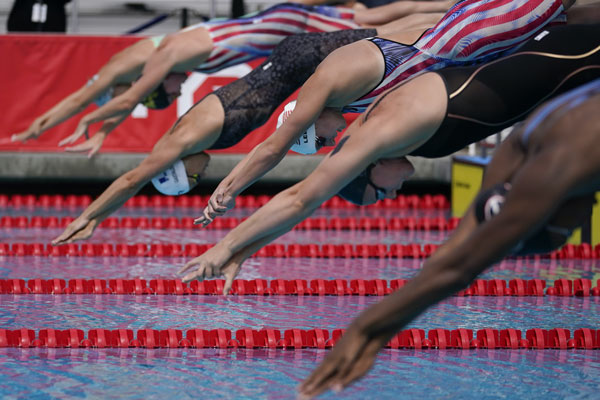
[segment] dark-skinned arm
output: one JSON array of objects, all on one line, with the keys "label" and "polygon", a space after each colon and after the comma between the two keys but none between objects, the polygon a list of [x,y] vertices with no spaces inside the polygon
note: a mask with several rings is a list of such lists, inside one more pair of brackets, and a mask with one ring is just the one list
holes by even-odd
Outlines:
[{"label": "dark-skinned arm", "polygon": [[405,286],[379,303],[362,312],[352,323],[344,336],[323,362],[300,387],[301,394],[311,397],[331,388],[338,389],[345,387],[366,373],[373,364],[377,353],[394,334],[431,306],[467,285],[479,274],[510,251],[517,243],[544,223],[579,179],[585,175],[585,171],[572,160],[573,156],[563,149],[556,149],[542,152],[526,162],[513,180],[513,187],[507,196],[502,212],[493,219],[478,226],[465,240],[446,251],[434,253],[425,263],[422,271]]}]

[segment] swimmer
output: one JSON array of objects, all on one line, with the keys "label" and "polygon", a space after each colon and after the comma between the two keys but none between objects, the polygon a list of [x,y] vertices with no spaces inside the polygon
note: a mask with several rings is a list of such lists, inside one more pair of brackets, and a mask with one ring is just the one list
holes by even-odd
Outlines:
[{"label": "swimmer", "polygon": [[[478,275],[495,262],[515,250],[529,252],[547,251],[564,243],[571,230],[590,218],[595,192],[600,189],[600,116],[600,78],[548,102],[531,115],[522,127],[514,131],[500,147],[486,170],[482,190],[455,232],[425,263],[420,273],[403,287],[379,303],[362,312],[350,325],[342,338],[319,366],[300,386],[299,390],[303,397],[313,397],[329,389],[342,389],[366,374],[373,364],[377,353],[396,333],[428,308],[469,284]],[[489,193],[503,192],[504,203],[497,214],[485,216],[485,202],[490,200]],[[563,237],[554,243],[552,237]]]},{"label": "swimmer", "polygon": [[[268,56],[280,41],[294,34],[310,32],[326,32],[360,27],[353,21],[354,11],[325,6],[313,7],[290,4],[279,4],[259,13],[235,20],[212,20],[191,26],[174,34],[143,39],[113,56],[107,64],[83,86],[36,119],[25,131],[11,136],[12,141],[25,141],[38,137],[45,131],[81,112],[94,101],[100,108],[82,118],[75,133],[61,141],[59,145],[70,145],[83,135],[87,135],[89,124],[106,120],[94,138],[83,145],[66,148],[70,151],[89,151],[90,156],[98,151],[105,137],[120,124],[139,103],[155,109],[167,108],[179,95],[181,85],[187,77],[186,72],[193,71],[211,73],[261,57]],[[269,33],[264,33],[264,29],[269,29]]]},{"label": "swimmer", "polygon": [[[209,156],[203,150],[225,148],[235,145],[249,133],[264,124],[279,105],[306,81],[325,57],[336,48],[364,38],[398,29],[403,24],[400,20],[377,29],[349,30],[327,33],[315,33],[291,36],[280,43],[267,60],[244,77],[216,90],[197,103],[158,141],[150,155],[137,167],[120,177],[70,225],[53,243],[60,244],[89,237],[100,222],[120,206],[150,180],[161,193],[169,195],[183,194],[195,186],[209,161]],[[320,137],[331,137],[336,135],[336,131],[330,132],[326,125],[317,124]],[[420,31],[413,34],[418,36]]]},{"label": "swimmer", "polygon": [[184,281],[225,276],[227,293],[244,260],[266,244],[290,230],[336,193],[357,204],[372,204],[379,200],[395,197],[403,182],[415,170],[405,155],[437,158],[453,152],[514,124],[523,119],[542,102],[572,88],[600,77],[600,24],[555,27],[545,30],[513,54],[480,66],[449,68],[421,75],[387,92],[378,98],[367,111],[353,122],[340,142],[307,178],[279,194],[231,231],[216,245],[200,256],[191,260],[179,271]]},{"label": "swimmer", "polygon": [[[380,22],[392,14],[395,18],[399,18],[417,13],[432,13],[445,12],[457,2],[455,0],[449,1],[414,1],[382,0],[364,0],[360,2],[354,1],[344,3],[343,6],[353,8],[356,12],[354,20],[362,26],[377,25],[382,24]],[[329,0],[296,0],[291,2],[312,6],[317,5],[336,3],[335,1]]]},{"label": "swimmer", "polygon": [[[405,33],[382,35],[357,42],[339,49],[326,58],[303,86],[293,107],[289,108],[285,118],[274,134],[255,147],[219,185],[213,193],[198,223],[205,226],[224,214],[235,205],[235,199],[239,194],[280,162],[295,142],[314,142],[314,124],[321,114],[335,127],[340,129],[344,127],[342,112],[363,112],[374,99],[386,90],[418,74],[452,65],[471,64],[475,61],[482,62],[517,46],[533,36],[546,24],[564,17],[562,11],[570,6],[572,0],[513,0],[506,2],[483,0],[465,0],[452,7],[435,27],[429,30],[416,42],[407,41]],[[308,151],[304,150],[303,154],[315,153],[322,141]],[[508,19],[513,23],[497,23]],[[414,43],[407,46],[401,43]]]}]

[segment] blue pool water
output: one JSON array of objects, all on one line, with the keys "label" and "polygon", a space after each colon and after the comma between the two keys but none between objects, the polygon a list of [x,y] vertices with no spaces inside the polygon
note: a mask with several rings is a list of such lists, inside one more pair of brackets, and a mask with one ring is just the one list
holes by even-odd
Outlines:
[{"label": "blue pool water", "polygon": [[[295,388],[327,353],[321,350],[119,349],[0,349],[0,398],[206,398],[289,399],[295,397]],[[215,296],[186,296],[0,295],[0,329],[93,328],[211,329],[270,328],[282,329],[343,328],[364,308],[381,299],[377,297]],[[547,398],[596,398],[600,373],[600,351],[480,350],[467,351],[428,351],[384,350],[368,377],[340,395],[328,394],[324,398],[370,399],[423,398],[447,399]],[[409,326],[426,329],[539,328],[600,328],[600,298],[541,298],[453,297],[434,307]],[[186,258],[52,257],[0,257],[0,278],[172,278]],[[423,260],[401,259],[363,259],[255,258],[247,261],[239,278],[292,279],[376,279],[410,278],[420,269]],[[513,260],[504,260],[485,273],[481,278],[530,279],[588,278],[600,280],[600,264],[593,260]],[[382,232],[294,231],[279,239],[279,243],[439,243],[447,236],[445,232]],[[124,230],[98,229],[92,242],[160,243],[177,241],[181,243],[214,243],[227,232],[200,230]],[[0,242],[46,242],[61,230],[24,229],[0,229]],[[406,211],[374,210],[368,214],[351,210],[320,210],[321,216],[440,216],[440,211]],[[195,216],[195,210],[122,209],[121,216]],[[72,210],[9,210],[8,215],[76,215]],[[234,216],[245,216],[249,210],[239,210]]]},{"label": "blue pool water", "polygon": [[[146,399],[185,398],[220,399],[293,399],[296,386],[326,354],[324,350],[283,351],[279,350],[239,350],[119,349],[98,350],[34,349],[24,351],[17,349],[1,349],[0,354],[0,393],[5,397],[38,398],[95,398]],[[600,358],[595,351],[513,351],[491,350],[459,351],[410,351],[384,350],[370,374],[356,385],[339,395],[327,394],[322,398],[372,399],[376,398],[497,399],[595,398],[597,394]]]}]

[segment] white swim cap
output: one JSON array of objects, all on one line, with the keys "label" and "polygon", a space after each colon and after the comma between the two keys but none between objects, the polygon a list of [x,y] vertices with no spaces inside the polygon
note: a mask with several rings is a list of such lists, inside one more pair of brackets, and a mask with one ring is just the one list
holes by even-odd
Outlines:
[{"label": "white swim cap", "polygon": [[178,160],[173,165],[152,179],[152,183],[159,192],[166,195],[179,195],[187,193],[190,189],[187,173],[184,164],[182,160]]},{"label": "white swim cap", "polygon": [[[315,126],[313,123],[296,141],[292,146],[291,150],[300,154],[306,155],[315,154],[318,150],[316,146],[316,133]],[[285,105],[283,112],[279,115],[277,123],[277,128],[279,128],[291,114],[295,107],[296,103],[295,100]]]},{"label": "white swim cap", "polygon": [[[114,87],[111,86],[105,91],[99,94],[93,101],[98,107],[101,107],[107,103],[111,100],[112,100],[114,93]],[[99,76],[100,75],[96,74],[87,82],[87,86],[89,86],[95,82],[99,77]]]}]

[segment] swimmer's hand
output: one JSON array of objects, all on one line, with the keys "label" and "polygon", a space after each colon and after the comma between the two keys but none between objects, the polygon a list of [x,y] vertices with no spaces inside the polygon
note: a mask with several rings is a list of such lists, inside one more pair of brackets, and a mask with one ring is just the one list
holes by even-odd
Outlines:
[{"label": "swimmer's hand", "polygon": [[11,135],[10,142],[25,142],[31,139],[35,139],[39,137],[44,131],[43,126],[47,120],[44,118],[38,118],[33,121],[31,125],[24,131],[16,134]]},{"label": "swimmer's hand", "polygon": [[51,242],[54,246],[71,243],[78,240],[83,240],[89,238],[92,234],[100,222],[99,220],[95,219],[90,220],[83,218],[79,217],[70,223],[66,228],[63,233],[56,238]]},{"label": "swimmer's hand", "polygon": [[194,220],[194,224],[200,224],[204,227],[211,223],[216,217],[224,215],[227,211],[235,206],[235,197],[225,191],[227,190],[218,187],[210,197],[208,206],[203,210],[203,215]]},{"label": "swimmer's hand", "polygon": [[104,141],[108,134],[101,132],[97,132],[94,136],[82,143],[74,146],[69,146],[65,148],[65,152],[88,152],[87,157],[90,158],[94,156],[100,149]]},{"label": "swimmer's hand", "polygon": [[332,350],[322,362],[298,388],[299,394],[298,398],[305,399],[312,398],[330,389],[339,392],[367,373],[374,363],[378,352],[388,341],[388,337],[370,337],[360,327],[355,320]]},{"label": "swimmer's hand", "polygon": [[179,275],[186,273],[182,280],[184,282],[189,282],[196,279],[201,281],[205,279],[216,278],[223,276],[225,279],[223,294],[227,295],[230,291],[234,280],[241,270],[241,266],[245,259],[241,257],[230,257],[224,262],[215,262],[212,250],[218,248],[218,244],[206,252],[202,255],[191,260],[182,268],[178,272]]},{"label": "swimmer's hand", "polygon": [[85,135],[86,139],[89,139],[89,131],[88,133],[89,125],[85,120],[84,116],[79,122],[77,127],[74,133],[59,142],[59,146],[69,145],[74,143],[83,135]]}]

